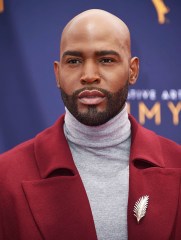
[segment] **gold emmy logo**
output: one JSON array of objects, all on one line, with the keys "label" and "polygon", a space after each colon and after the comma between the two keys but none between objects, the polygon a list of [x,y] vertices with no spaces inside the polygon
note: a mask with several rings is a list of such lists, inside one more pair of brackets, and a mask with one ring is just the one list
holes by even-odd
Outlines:
[{"label": "gold emmy logo", "polygon": [[158,18],[158,22],[161,24],[167,23],[166,22],[167,20],[165,16],[170,10],[165,4],[163,0],[152,0],[152,2],[156,10]]},{"label": "gold emmy logo", "polygon": [[0,13],[3,12],[4,8],[4,4],[3,0],[0,0]]}]

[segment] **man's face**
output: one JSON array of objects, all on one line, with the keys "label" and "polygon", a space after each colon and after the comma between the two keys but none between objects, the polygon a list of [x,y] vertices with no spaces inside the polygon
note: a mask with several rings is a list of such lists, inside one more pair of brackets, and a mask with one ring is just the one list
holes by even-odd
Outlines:
[{"label": "man's face", "polygon": [[65,105],[75,118],[86,125],[95,126],[105,123],[120,112],[124,105],[127,97],[130,74],[130,61],[129,52],[125,44],[125,40],[121,39],[118,33],[108,28],[101,29],[93,24],[85,24],[83,25],[70,28],[63,37],[61,44],[61,58],[60,63],[55,63],[55,71],[58,87],[60,88],[63,100]]}]

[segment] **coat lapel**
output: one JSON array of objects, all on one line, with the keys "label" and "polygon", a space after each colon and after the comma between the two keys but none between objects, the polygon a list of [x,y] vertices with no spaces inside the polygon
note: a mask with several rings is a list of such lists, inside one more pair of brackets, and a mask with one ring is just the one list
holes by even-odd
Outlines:
[{"label": "coat lapel", "polygon": [[[128,239],[150,240],[155,239],[169,239],[172,234],[177,213],[180,184],[180,169],[165,168],[162,150],[157,136],[153,133],[143,128],[136,123],[134,119],[131,118],[132,128],[132,140],[130,162],[130,175],[129,188],[128,211]],[[149,202],[145,217],[141,218],[139,225],[133,212],[134,206],[137,200],[144,195],[149,195]],[[153,142],[154,144],[154,150],[153,147]]]},{"label": "coat lapel", "polygon": [[76,175],[72,177],[67,176],[50,178],[45,180],[36,181],[28,182],[23,182],[23,188],[31,211],[34,219],[40,231],[43,238],[47,240],[58,239],[75,240],[79,239],[83,239],[96,240],[96,236],[92,217],[87,198],[80,180],[79,176]]},{"label": "coat lapel", "polygon": [[66,140],[63,131],[63,117],[54,126],[37,136],[35,140],[35,155],[40,175],[40,179],[32,181],[24,181],[22,184],[24,192],[34,219],[38,227],[43,238],[47,240],[58,239],[75,240],[79,239],[96,240],[96,234],[92,215],[87,196],[80,177],[72,159],[72,157]]}]

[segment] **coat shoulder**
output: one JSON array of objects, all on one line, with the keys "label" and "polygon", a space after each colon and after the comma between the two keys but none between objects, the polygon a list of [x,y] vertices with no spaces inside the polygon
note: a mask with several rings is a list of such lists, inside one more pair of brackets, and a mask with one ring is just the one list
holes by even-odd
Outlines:
[{"label": "coat shoulder", "polygon": [[142,126],[135,120],[133,116],[129,115],[130,123],[131,121],[132,133],[132,141],[133,149],[137,156],[140,156],[151,157],[154,162],[164,163],[160,165],[165,165],[165,167],[172,168],[181,168],[181,145],[171,140],[159,135],[153,131],[146,128]]},{"label": "coat shoulder", "polygon": [[157,137],[159,140],[163,156],[165,160],[165,164],[169,166],[170,167],[177,167],[181,168],[181,145],[180,145],[175,142],[171,140],[158,135],[157,136]]},{"label": "coat shoulder", "polygon": [[14,165],[14,161],[15,162],[23,156],[28,155],[32,155],[33,153],[34,138],[29,140],[28,140],[20,144],[5,152],[1,154],[0,155],[0,165],[2,166],[4,164],[8,164],[12,162],[13,162]]},{"label": "coat shoulder", "polygon": [[1,178],[6,175],[7,177],[7,173],[14,175],[17,174],[25,172],[23,173],[30,175],[32,174],[30,173],[36,172],[37,167],[36,160],[36,150],[40,145],[40,143],[37,147],[37,143],[43,142],[46,147],[48,146],[50,141],[52,141],[53,136],[55,136],[60,128],[61,127],[63,126],[64,119],[64,115],[62,115],[53,125],[45,129],[39,133],[33,138],[20,144],[9,150],[1,154],[0,155],[0,178]]}]

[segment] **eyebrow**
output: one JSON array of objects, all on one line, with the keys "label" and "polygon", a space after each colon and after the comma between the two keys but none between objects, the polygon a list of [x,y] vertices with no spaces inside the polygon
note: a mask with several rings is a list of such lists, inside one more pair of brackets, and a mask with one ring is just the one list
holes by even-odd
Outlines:
[{"label": "eyebrow", "polygon": [[[102,50],[100,51],[96,51],[95,54],[97,56],[102,56],[111,55],[120,56],[119,53],[113,50]],[[64,52],[62,56],[62,58],[66,56],[72,56],[81,57],[84,55],[79,51],[74,51],[68,50]]]},{"label": "eyebrow", "polygon": [[62,56],[62,57],[69,56],[74,56],[81,57],[82,55],[82,53],[78,51],[74,51],[68,50],[69,51],[65,51]]},{"label": "eyebrow", "polygon": [[110,55],[120,56],[119,53],[113,50],[103,50],[101,51],[97,51],[96,54],[97,56],[101,56]]}]

